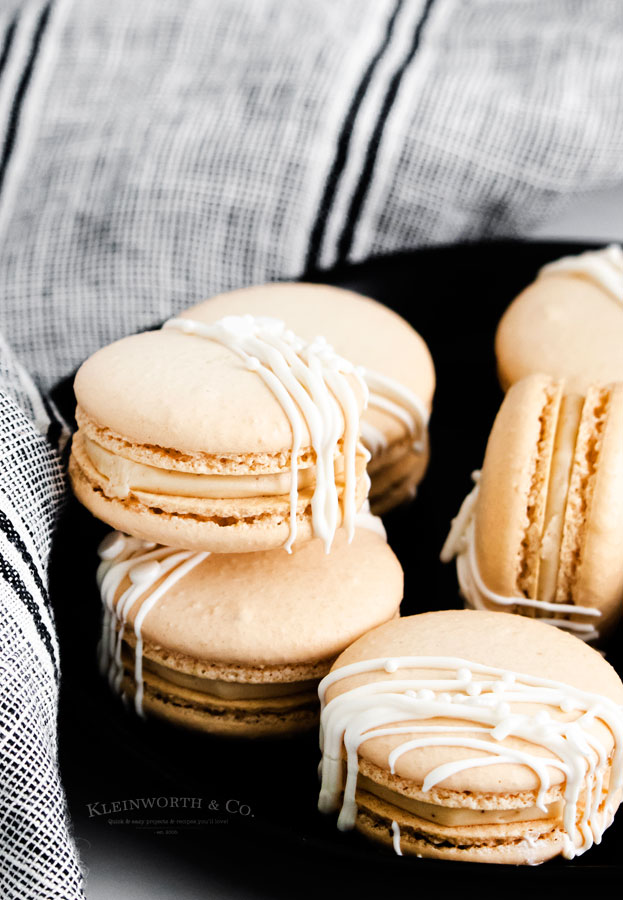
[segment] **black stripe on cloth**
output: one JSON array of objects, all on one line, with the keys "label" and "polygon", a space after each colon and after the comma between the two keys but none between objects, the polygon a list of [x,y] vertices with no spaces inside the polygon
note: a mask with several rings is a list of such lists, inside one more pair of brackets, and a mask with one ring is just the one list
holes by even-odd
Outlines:
[{"label": "black stripe on cloth", "polygon": [[51,0],[43,8],[37,22],[32,41],[30,53],[18,85],[10,112],[5,134],[5,138],[0,159],[0,191],[2,191],[8,165],[15,145],[23,101],[30,82],[43,36],[49,20],[52,4]]},{"label": "black stripe on cloth", "polygon": [[16,16],[10,24],[6,32],[0,53],[0,78],[4,71],[6,64],[7,63],[17,27],[18,17]]},{"label": "black stripe on cloth", "polygon": [[4,512],[0,509],[0,530],[11,544],[17,549],[32,575],[35,583],[42,596],[46,608],[52,613],[52,608],[47,590],[34,561],[23,540],[11,521]]},{"label": "black stripe on cloth", "polygon": [[385,33],[381,44],[369,63],[358,85],[344,120],[338,140],[335,156],[328,176],[311,235],[305,268],[308,273],[317,268],[329,214],[346,162],[353,132],[353,126],[375,70],[391,40],[396,19],[404,0],[397,0],[393,11],[387,22]]},{"label": "black stripe on cloth", "polygon": [[31,616],[36,629],[49,654],[57,681],[59,675],[57,662],[51,635],[42,619],[38,604],[24,583],[16,569],[0,554],[0,577],[4,579],[24,605]]},{"label": "black stripe on cloth", "polygon": [[356,226],[369,189],[376,160],[386,122],[398,92],[403,75],[413,60],[419,47],[423,30],[429,17],[434,0],[426,0],[423,10],[416,26],[413,39],[406,57],[392,77],[374,130],[367,150],[362,171],[358,185],[351,201],[343,231],[338,243],[338,263],[346,261],[351,249]]}]

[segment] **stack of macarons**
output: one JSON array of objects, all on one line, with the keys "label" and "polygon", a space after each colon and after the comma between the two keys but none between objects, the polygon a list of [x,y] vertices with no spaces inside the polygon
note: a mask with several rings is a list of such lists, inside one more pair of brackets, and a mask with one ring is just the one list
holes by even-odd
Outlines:
[{"label": "stack of macarons", "polygon": [[82,365],[75,379],[78,430],[71,445],[70,474],[75,494],[90,511],[115,529],[102,543],[98,576],[105,612],[100,662],[112,685],[133,702],[138,711],[211,733],[253,736],[287,734],[314,727],[319,711],[316,687],[342,649],[366,631],[398,615],[403,591],[402,569],[386,541],[384,529],[367,505],[368,492],[377,512],[412,496],[428,459],[427,425],[434,384],[434,367],[425,343],[405,321],[380,304],[348,291],[316,285],[284,284],[253,288],[213,298],[166,322],[161,329],[127,337],[99,350]]},{"label": "stack of macarons", "polygon": [[623,249],[615,245],[549,263],[504,313],[498,328],[495,345],[500,382],[507,392],[492,429],[476,487],[466,499],[452,527],[441,555],[444,561],[456,556],[459,587],[468,606],[535,616],[593,642],[608,637],[623,611],[623,357],[620,347],[623,336]]},{"label": "stack of macarons", "polygon": [[[281,283],[245,289],[206,300],[154,331],[120,340],[89,358],[76,376],[77,422],[69,470],[76,496],[115,530],[102,542],[97,576],[105,609],[99,661],[111,684],[143,712],[201,731],[230,736],[282,736],[310,729],[320,719],[322,812],[339,811],[338,828],[353,828],[402,854],[466,861],[536,864],[557,855],[573,858],[600,841],[623,796],[623,683],[606,661],[585,642],[607,634],[621,614],[623,596],[623,383],[615,385],[614,364],[575,372],[570,353],[522,354],[521,341],[509,340],[502,320],[497,343],[499,373],[508,392],[492,429],[482,470],[454,523],[441,557],[456,558],[460,588],[470,609],[399,617],[404,578],[377,516],[413,495],[428,461],[427,427],[434,387],[434,368],[425,343],[405,321],[376,302],[334,287]],[[620,273],[623,298],[623,253],[610,247],[596,258],[565,261],[544,271],[534,287],[552,322],[566,289],[579,311],[588,291],[609,323],[612,314],[594,292],[612,298]],[[530,288],[517,303],[527,334],[536,301]],[[553,363],[544,373],[536,363],[545,357]],[[543,325],[543,346],[549,347],[549,325]]]}]

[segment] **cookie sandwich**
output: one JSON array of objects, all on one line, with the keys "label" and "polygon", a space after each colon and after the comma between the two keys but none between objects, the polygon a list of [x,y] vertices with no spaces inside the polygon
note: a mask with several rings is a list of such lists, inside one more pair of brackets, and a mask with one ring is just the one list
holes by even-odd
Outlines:
[{"label": "cookie sandwich", "polygon": [[352,537],[356,513],[366,498],[369,482],[366,470],[368,455],[359,441],[360,415],[366,404],[368,388],[355,366],[340,356],[322,339],[306,343],[277,319],[234,315],[211,324],[185,319],[170,319],[162,329],[127,337],[99,350],[80,367],[75,380],[78,430],[73,440],[69,471],[77,498],[96,516],[122,532],[170,546],[213,552],[246,552],[286,547],[318,536],[329,551],[336,529],[343,524]]},{"label": "cookie sandwich", "polygon": [[623,384],[592,385],[584,396],[566,393],[563,383],[544,375],[532,375],[516,383],[509,390],[494,422],[478,482],[454,521],[441,556],[445,562],[456,556],[459,585],[467,604],[474,608],[519,613],[564,628],[589,641],[605,636],[622,614],[623,596]]},{"label": "cookie sandwich", "polygon": [[322,749],[320,807],[323,812],[339,811],[338,828],[354,828],[400,854],[451,860],[535,865],[558,855],[571,859],[598,843],[620,804],[623,785],[623,684],[612,667],[594,649],[570,635],[530,619],[481,611],[461,610],[428,613],[388,622],[359,639],[339,657],[320,685]]},{"label": "cookie sandwich", "polygon": [[617,244],[605,248],[563,258],[543,267],[535,280],[511,304],[500,321],[496,335],[495,346],[500,380],[504,389],[529,374],[544,372],[558,379],[565,379],[569,390],[583,393],[592,382],[606,383],[623,380],[623,249]]},{"label": "cookie sandwich", "polygon": [[101,543],[98,576],[104,610],[100,665],[115,690],[121,693],[139,714],[156,717],[181,726],[213,734],[250,737],[293,734],[316,726],[319,713],[317,686],[339,653],[358,636],[398,614],[404,584],[401,567],[387,543],[379,519],[361,514],[350,545],[344,528],[337,532],[331,554],[326,555],[321,540],[296,543],[290,556],[279,550],[237,554],[215,554],[171,548],[113,532]]},{"label": "cookie sandwich", "polygon": [[357,365],[369,388],[369,401],[361,421],[362,440],[371,455],[368,471],[371,478],[370,501],[373,512],[380,514],[413,497],[417,486],[424,474],[428,460],[428,423],[435,384],[435,371],[430,353],[423,339],[403,318],[382,304],[354,292],[326,285],[302,283],[279,283],[252,287],[216,296],[183,312],[182,317],[210,323],[228,315],[272,316],[288,323],[295,333],[310,341],[322,334],[336,351]]}]

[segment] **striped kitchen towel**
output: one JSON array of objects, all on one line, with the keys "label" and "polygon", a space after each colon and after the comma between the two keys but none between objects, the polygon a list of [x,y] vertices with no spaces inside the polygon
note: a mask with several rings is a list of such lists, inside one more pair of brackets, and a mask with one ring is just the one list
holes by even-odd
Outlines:
[{"label": "striped kitchen towel", "polygon": [[0,873],[3,898],[77,898],[83,889],[56,768],[56,707],[59,664],[51,600],[46,593],[46,567],[51,535],[65,488],[58,450],[63,428],[44,396],[50,387],[99,346],[154,323],[215,292],[273,279],[295,278],[341,263],[427,244],[524,233],[576,192],[618,184],[623,178],[623,9],[617,0],[360,0],[0,0],[0,327],[9,343],[0,347],[0,705]]}]

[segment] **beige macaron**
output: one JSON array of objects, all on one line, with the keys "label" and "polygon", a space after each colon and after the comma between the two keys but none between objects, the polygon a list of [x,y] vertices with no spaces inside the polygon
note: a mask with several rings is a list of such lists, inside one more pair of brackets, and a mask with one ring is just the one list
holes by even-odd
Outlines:
[{"label": "beige macaron", "polygon": [[92,513],[118,530],[171,546],[217,552],[246,552],[271,549],[320,536],[328,551],[336,529],[343,522],[351,534],[354,518],[367,496],[366,451],[359,442],[360,415],[365,403],[366,387],[356,368],[321,341],[307,344],[278,320],[233,315],[210,326],[185,319],[169,320],[162,329],[127,337],[99,350],[80,367],[75,380],[78,431],[73,440],[70,471],[74,492]]},{"label": "beige macaron", "polygon": [[371,478],[370,503],[373,512],[380,514],[412,497],[425,471],[428,460],[427,428],[435,384],[435,371],[430,353],[423,339],[403,318],[382,304],[351,291],[326,285],[302,283],[276,283],[252,287],[216,296],[187,310],[180,315],[204,322],[212,322],[225,316],[249,313],[255,316],[265,315],[284,320],[296,333],[310,341],[320,334],[343,356],[362,368],[370,389],[369,403],[361,422],[363,442],[372,455],[367,469]]},{"label": "beige macaron", "polygon": [[326,812],[341,809],[338,824],[342,830],[353,827],[402,854],[451,860],[535,865],[559,854],[571,859],[598,843],[617,810],[622,795],[623,686],[616,672],[596,651],[574,637],[529,619],[483,611],[462,610],[436,612],[394,620],[367,634],[342,653],[319,688],[324,708],[321,716],[322,780],[319,808]]},{"label": "beige macaron", "polygon": [[441,558],[447,561],[457,554],[457,569],[462,593],[470,606],[539,617],[589,640],[605,636],[622,613],[623,596],[623,383],[590,387],[585,397],[564,392],[562,383],[544,375],[533,375],[519,381],[509,390],[493,424],[479,481],[455,520]]},{"label": "beige macaron", "polygon": [[623,380],[623,252],[617,244],[603,249],[561,259],[543,267],[535,281],[524,290],[507,309],[498,326],[495,343],[499,377],[504,389],[529,374],[543,372],[566,381],[568,390],[583,393],[591,383],[606,383]]},{"label": "beige macaron", "polygon": [[100,655],[101,667],[113,687],[132,700],[138,711],[189,728],[221,735],[262,736],[288,734],[306,730],[316,725],[319,711],[317,685],[339,653],[357,637],[399,613],[404,577],[399,563],[387,544],[379,520],[361,514],[352,543],[348,543],[343,529],[337,533],[332,553],[327,555],[318,539],[295,546],[291,556],[277,550],[242,554],[212,554],[171,549],[112,532],[101,545],[98,577],[104,608],[104,621]]}]

